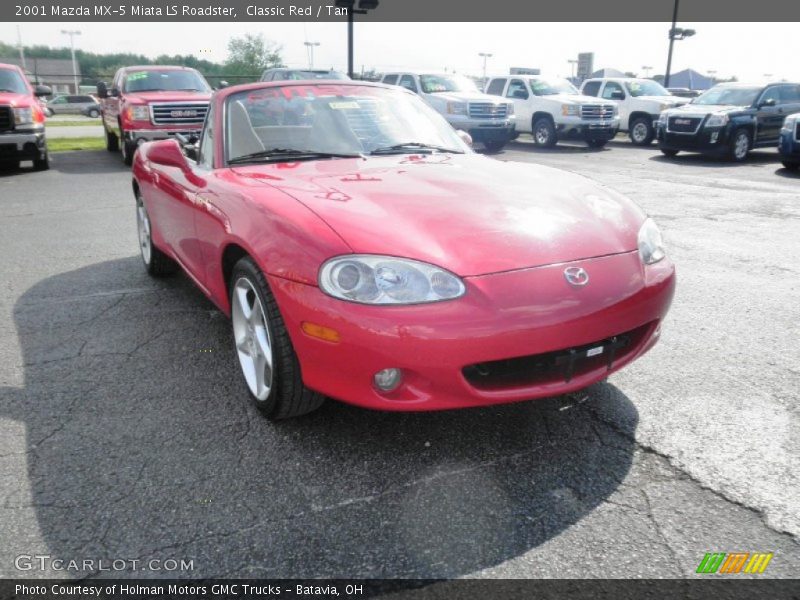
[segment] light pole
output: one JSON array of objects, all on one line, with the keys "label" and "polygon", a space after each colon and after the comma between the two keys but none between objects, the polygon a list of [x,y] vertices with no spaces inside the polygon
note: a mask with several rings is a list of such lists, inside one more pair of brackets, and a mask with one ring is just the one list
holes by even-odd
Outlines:
[{"label": "light pole", "polygon": [[568,61],[566,61],[570,64],[570,68],[571,78],[574,79],[576,75],[576,74],[575,70],[578,63],[578,59],[568,59]]},{"label": "light pole", "polygon": [[712,83],[716,83],[716,77],[717,71],[715,70],[708,70],[707,72],[712,82]]},{"label": "light pole", "polygon": [[649,78],[650,76],[650,71],[654,68],[651,66],[642,66],[642,70],[643,68],[645,78]]},{"label": "light pole", "polygon": [[672,26],[669,32],[669,43],[668,58],[664,81],[664,87],[669,87],[674,40],[682,40],[695,35],[696,31],[692,29],[685,29],[676,27],[678,12],[679,0],[675,0],[674,3]]},{"label": "light pole", "polygon": [[307,47],[307,51],[309,59],[309,70],[313,70],[314,66],[314,46],[320,46],[320,42],[311,42],[307,41],[303,43]]},{"label": "light pole", "polygon": [[482,52],[478,54],[478,55],[483,58],[483,76],[482,80],[484,85],[486,84],[487,62],[488,58],[490,58],[494,55],[491,53],[484,53]]},{"label": "light pole", "polygon": [[61,30],[61,33],[69,36],[70,40],[72,63],[74,82],[75,90],[75,94],[79,93],[79,83],[77,71],[77,66],[75,54],[74,41],[74,36],[81,35],[81,30]]},{"label": "light pole", "polygon": [[380,0],[358,0],[358,9],[355,8],[357,0],[335,0],[335,7],[346,9],[348,21],[348,76],[353,79],[354,63],[354,14],[366,14],[370,10],[376,9]]}]

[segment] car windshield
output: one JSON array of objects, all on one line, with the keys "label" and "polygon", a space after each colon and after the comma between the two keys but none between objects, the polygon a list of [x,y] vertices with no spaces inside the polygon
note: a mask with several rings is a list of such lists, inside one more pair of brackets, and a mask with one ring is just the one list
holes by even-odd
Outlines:
[{"label": "car windshield", "polygon": [[570,82],[565,79],[554,79],[532,78],[528,80],[532,91],[536,96],[563,94],[578,94],[577,90]]},{"label": "car windshield", "polygon": [[0,92],[9,92],[21,94],[27,94],[29,91],[23,79],[16,70],[8,69],[0,69]]},{"label": "car windshield", "polygon": [[124,92],[163,91],[198,91],[207,92],[211,90],[204,78],[194,70],[144,70],[128,73],[125,79]]},{"label": "car windshield", "polygon": [[279,157],[290,163],[295,158],[330,158],[340,156],[358,156],[373,153],[417,153],[438,150],[462,153],[469,150],[451,126],[422,100],[401,90],[359,85],[316,84],[267,87],[234,93],[227,100],[225,130],[226,155],[229,163],[257,162]]},{"label": "car windshield", "polygon": [[727,87],[719,86],[709,90],[694,99],[693,104],[708,105],[720,105],[747,106],[752,104],[761,90],[759,87]]},{"label": "car windshield", "polygon": [[665,88],[655,81],[649,80],[637,80],[626,82],[625,84],[631,96],[635,97],[644,96],[669,96],[670,94]]},{"label": "car windshield", "polygon": [[421,88],[424,93],[463,92],[477,92],[479,91],[475,83],[467,77],[458,75],[442,75],[427,74],[419,76]]}]

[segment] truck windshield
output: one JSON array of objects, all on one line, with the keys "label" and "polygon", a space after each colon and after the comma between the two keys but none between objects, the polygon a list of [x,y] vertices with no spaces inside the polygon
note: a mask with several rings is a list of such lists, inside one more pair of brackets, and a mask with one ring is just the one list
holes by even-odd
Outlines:
[{"label": "truck windshield", "polygon": [[422,90],[425,93],[462,92],[477,92],[479,91],[475,83],[471,80],[464,76],[455,75],[451,76],[426,74],[419,77]]},{"label": "truck windshield", "polygon": [[195,71],[187,70],[148,70],[146,71],[138,71],[127,74],[124,85],[124,92],[165,91],[197,91],[206,92],[210,91],[210,87],[202,76]]},{"label": "truck windshield", "polygon": [[564,79],[553,79],[531,78],[529,81],[532,92],[537,96],[563,94],[578,94],[577,89],[568,81]]},{"label": "truck windshield", "polygon": [[708,105],[720,105],[747,106],[752,104],[761,90],[759,87],[726,87],[718,86],[707,91],[694,99],[693,104]]},{"label": "truck windshield", "polygon": [[6,69],[0,69],[0,92],[10,92],[20,94],[27,94],[29,91],[24,81],[20,75],[16,70]]},{"label": "truck windshield", "polygon": [[625,84],[631,96],[635,97],[644,96],[669,96],[670,94],[665,88],[656,82],[651,80],[636,80],[634,81],[630,81]]},{"label": "truck windshield", "polygon": [[368,86],[310,83],[248,90],[232,94],[226,99],[225,143],[228,163],[277,161],[290,162],[336,158],[346,156],[358,157],[370,154],[412,154],[440,152],[469,152],[468,148],[461,140],[453,128],[420,98],[395,88],[389,89]]}]

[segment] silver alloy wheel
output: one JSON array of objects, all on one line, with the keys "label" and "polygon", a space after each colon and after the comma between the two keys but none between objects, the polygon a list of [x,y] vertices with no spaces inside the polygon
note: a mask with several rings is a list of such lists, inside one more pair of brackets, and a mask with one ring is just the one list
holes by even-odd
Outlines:
[{"label": "silver alloy wheel", "polygon": [[253,285],[247,278],[243,277],[236,281],[232,296],[232,323],[236,349],[243,374],[251,393],[259,400],[266,400],[270,393],[273,383],[273,361],[272,344],[264,310],[260,298]]},{"label": "silver alloy wheel", "polygon": [[137,221],[140,250],[144,263],[149,266],[152,258],[151,224],[146,210],[141,199],[137,199]]},{"label": "silver alloy wheel", "polygon": [[747,133],[742,131],[736,137],[734,148],[734,154],[735,158],[739,159],[743,159],[747,155],[749,148],[749,139]]},{"label": "silver alloy wheel", "polygon": [[540,144],[544,145],[548,143],[550,138],[549,130],[546,125],[542,125],[536,129],[535,140]]},{"label": "silver alloy wheel", "polygon": [[647,137],[648,133],[648,129],[646,124],[640,121],[635,124],[631,133],[631,136],[636,143],[643,143]]}]

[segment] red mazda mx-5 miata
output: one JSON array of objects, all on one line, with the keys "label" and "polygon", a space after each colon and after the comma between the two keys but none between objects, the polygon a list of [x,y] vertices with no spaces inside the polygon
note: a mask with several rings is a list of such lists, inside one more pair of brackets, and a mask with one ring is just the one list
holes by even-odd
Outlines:
[{"label": "red mazda mx-5 miata", "polygon": [[236,354],[251,396],[267,417],[284,418],[314,410],[328,396],[366,407],[389,410],[432,410],[510,402],[568,393],[601,380],[645,353],[656,341],[674,292],[675,273],[656,224],[628,199],[585,178],[543,166],[505,162],[475,154],[443,118],[413,94],[399,88],[359,82],[334,81],[244,85],[215,93],[200,140],[167,140],[141,145],[136,155],[133,172],[141,253],[147,271],[157,277],[171,272],[179,265],[223,312],[230,315]]}]

